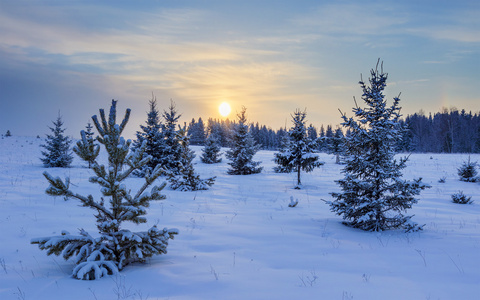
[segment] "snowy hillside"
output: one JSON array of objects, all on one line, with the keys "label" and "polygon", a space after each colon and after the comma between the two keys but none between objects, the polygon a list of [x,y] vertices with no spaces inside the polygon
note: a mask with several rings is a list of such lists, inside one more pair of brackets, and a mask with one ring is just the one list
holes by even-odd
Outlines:
[{"label": "snowy hillside", "polygon": [[[415,214],[413,221],[425,225],[423,232],[407,234],[401,231],[371,233],[349,228],[341,224],[341,218],[333,214],[322,200],[331,200],[329,193],[339,189],[333,180],[341,178],[341,166],[336,165],[334,156],[320,154],[325,164],[311,173],[302,174],[303,190],[294,190],[296,175],[273,173],[273,151],[259,151],[254,160],[262,161],[263,173],[245,176],[227,175],[227,159],[218,164],[208,165],[199,162],[200,147],[193,147],[197,154],[195,169],[204,177],[218,176],[211,190],[195,192],[183,192],[164,189],[167,199],[153,204],[147,214],[148,223],[141,226],[129,225],[136,230],[143,230],[157,223],[159,228],[178,228],[181,232],[169,245],[168,254],[154,257],[146,264],[129,265],[121,273],[94,281],[81,281],[70,278],[74,263],[49,255],[29,243],[32,238],[59,234],[63,229],[75,234],[82,227],[93,235],[96,231],[93,211],[79,206],[77,201],[47,196],[44,192],[48,185],[41,173],[45,171],[39,159],[41,139],[12,136],[0,140],[0,299],[229,299],[480,299],[480,184],[458,181],[457,169],[469,155],[413,154],[404,173],[406,179],[421,177],[433,187],[421,193],[419,203],[407,214]],[[47,169],[52,175],[71,178],[72,190],[82,194],[100,195],[99,187],[87,181],[92,172],[77,157],[69,169]],[[450,195],[461,190],[475,201],[472,205],[453,204]],[[142,179],[130,178],[126,184],[133,189],[142,183]],[[291,195],[300,202],[295,208],[288,207]],[[471,161],[480,161],[480,155],[471,155]],[[437,182],[445,176],[446,183]]]}]

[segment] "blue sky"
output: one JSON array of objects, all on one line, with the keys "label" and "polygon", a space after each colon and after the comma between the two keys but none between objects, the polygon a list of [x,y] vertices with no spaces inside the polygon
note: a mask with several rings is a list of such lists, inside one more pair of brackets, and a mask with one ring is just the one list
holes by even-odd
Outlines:
[{"label": "blue sky", "polygon": [[76,136],[99,108],[109,108],[111,98],[119,100],[119,109],[132,108],[132,115],[127,134],[131,136],[145,120],[149,100],[154,92],[160,109],[166,109],[171,99],[175,101],[184,122],[194,118],[220,118],[217,108],[221,102],[229,102],[235,112],[246,106],[249,119],[276,129],[290,123],[290,114],[297,108],[307,108],[308,122],[317,126],[341,123],[339,109],[349,114],[353,105],[353,96],[361,97],[358,82],[362,73],[365,79],[380,57],[384,63],[384,69],[389,75],[386,93],[389,100],[401,92],[403,114],[409,114],[423,110],[428,113],[452,106],[474,112],[480,111],[479,83],[480,79],[480,1],[177,1],[46,1],[0,0],[0,134],[10,129],[14,135],[44,135],[60,111],[70,135]]}]

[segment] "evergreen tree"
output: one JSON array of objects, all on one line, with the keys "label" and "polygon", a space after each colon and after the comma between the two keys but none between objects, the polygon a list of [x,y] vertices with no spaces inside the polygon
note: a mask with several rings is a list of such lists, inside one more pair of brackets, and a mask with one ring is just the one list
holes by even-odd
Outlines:
[{"label": "evergreen tree", "polygon": [[93,135],[94,135],[92,130],[93,126],[89,122],[86,127],[87,131],[81,130],[81,140],[77,141],[76,146],[73,147],[73,151],[83,160],[87,162],[90,169],[99,154],[100,149],[100,145],[94,143]]},{"label": "evergreen tree", "polygon": [[295,188],[300,189],[301,187],[301,171],[310,172],[316,167],[322,166],[324,162],[320,162],[318,155],[314,154],[317,148],[317,141],[309,138],[305,124],[306,112],[297,109],[292,117],[293,126],[288,133],[289,140],[286,148],[282,151],[275,154],[274,162],[280,166],[275,171],[277,172],[287,170],[294,170],[297,174],[297,184]]},{"label": "evergreen tree", "polygon": [[186,130],[185,126],[177,131],[178,140],[180,145],[181,153],[179,164],[177,168],[179,171],[179,175],[172,175],[168,178],[172,189],[177,190],[184,191],[188,191],[207,190],[209,186],[213,185],[215,177],[209,178],[204,180],[200,179],[200,176],[195,172],[194,167],[192,162],[195,157],[194,153],[189,147],[189,137]]},{"label": "evergreen tree", "polygon": [[69,167],[73,159],[72,152],[71,154],[70,147],[71,141],[68,136],[64,136],[63,122],[59,114],[56,121],[53,121],[54,127],[49,127],[53,134],[47,134],[46,143],[45,145],[40,145],[47,150],[41,152],[44,157],[41,160],[45,167],[59,167],[64,168]]},{"label": "evergreen tree", "polygon": [[397,146],[396,148],[398,152],[411,152],[414,150],[413,145],[413,138],[411,128],[410,129],[408,122],[407,124],[404,120],[400,120],[401,127],[405,128],[405,129],[403,133],[402,138],[399,142],[398,140]]},{"label": "evergreen tree", "polygon": [[325,130],[323,124],[322,124],[319,131],[318,143],[319,143],[318,147],[319,151],[324,152],[326,152],[327,146],[327,142],[325,134]]},{"label": "evergreen tree", "polygon": [[211,132],[207,138],[205,145],[202,149],[201,161],[204,163],[209,164],[219,163],[222,161],[221,154],[220,139],[217,134],[216,132]]},{"label": "evergreen tree", "polygon": [[474,162],[470,161],[470,155],[467,162],[463,162],[462,166],[458,169],[458,174],[461,181],[470,182],[475,182],[480,181],[480,178],[476,176],[478,173],[476,169],[477,167],[477,162]]},{"label": "evergreen tree", "polygon": [[133,197],[122,182],[135,170],[147,164],[150,158],[143,156],[146,146],[146,140],[136,152],[129,152],[131,141],[126,141],[121,135],[129,119],[130,109],[127,109],[123,120],[120,124],[116,124],[116,101],[112,100],[109,117],[106,118],[104,110],[100,109],[101,122],[96,115],[92,117],[94,123],[99,134],[98,141],[105,146],[108,157],[109,166],[99,165],[96,160],[93,166],[94,176],[90,178],[90,182],[100,184],[103,197],[96,201],[92,195],[84,196],[71,191],[69,177],[63,182],[59,177],[55,178],[44,171],[44,175],[51,185],[47,188],[46,193],[53,196],[63,196],[66,200],[72,198],[77,199],[84,206],[95,210],[96,223],[100,236],[95,238],[81,228],[79,235],[72,235],[63,230],[60,236],[45,237],[32,239],[31,244],[38,244],[41,250],[47,250],[47,254],[62,255],[65,260],[72,258],[77,266],[73,269],[73,278],[91,280],[115,273],[124,268],[127,264],[138,261],[143,262],[149,257],[167,252],[168,240],[173,238],[178,233],[178,229],[158,229],[155,225],[145,232],[135,232],[122,228],[123,222],[132,222],[136,224],[146,223],[146,209],[151,201],[165,199],[165,195],[159,194],[165,185],[153,186],[150,192],[145,191],[161,175],[162,169],[158,165],[152,173],[145,176],[145,183]]},{"label": "evergreen tree", "polygon": [[334,133],[332,137],[328,138],[328,143],[327,153],[334,154],[336,157],[336,163],[340,165],[340,156],[343,155],[344,149],[343,145],[345,141],[345,138],[341,129],[337,128]]},{"label": "evergreen tree", "polygon": [[279,152],[275,153],[273,161],[278,164],[273,168],[274,172],[279,173],[289,173],[293,172],[294,166],[292,153],[290,152],[292,147],[291,143],[292,143],[291,139],[288,132],[281,137]]},{"label": "evergreen tree", "polygon": [[164,122],[162,125],[161,132],[163,141],[161,144],[159,151],[160,163],[163,168],[169,173],[174,175],[178,175],[179,173],[178,167],[180,162],[181,151],[176,128],[178,119],[182,116],[178,114],[175,104],[172,100],[167,112],[165,109],[162,115]]},{"label": "evergreen tree", "polygon": [[359,83],[363,91],[362,99],[367,107],[362,108],[357,105],[353,110],[355,118],[348,118],[342,113],[343,125],[352,131],[346,141],[345,149],[346,157],[346,165],[342,172],[346,177],[337,181],[343,192],[330,194],[336,199],[330,202],[331,210],[344,217],[345,224],[368,231],[380,231],[395,228],[403,228],[407,231],[422,229],[418,225],[410,222],[411,216],[404,216],[402,213],[418,201],[413,197],[429,186],[422,183],[420,177],[412,182],[401,180],[401,170],[406,167],[407,158],[394,159],[396,141],[402,137],[403,128],[399,126],[400,111],[399,102],[399,97],[395,97],[391,107],[387,107],[383,92],[386,85],[387,74],[383,72],[383,68],[379,72],[377,63],[377,69],[371,70],[370,87],[361,80]]},{"label": "evergreen tree", "polygon": [[205,145],[206,138],[205,131],[205,125],[202,118],[200,116],[196,125],[195,135],[196,143],[199,145]]},{"label": "evergreen tree", "polygon": [[188,130],[188,134],[190,137],[190,144],[193,145],[204,145],[205,143],[205,126],[201,117],[200,117],[196,123],[194,118],[189,125]]},{"label": "evergreen tree", "polygon": [[6,135],[5,133],[5,137],[11,137],[12,135],[10,131],[11,130],[7,130]]},{"label": "evergreen tree", "polygon": [[248,131],[248,127],[246,116],[246,109],[244,106],[241,112],[237,115],[238,119],[238,124],[235,125],[233,135],[231,142],[232,146],[226,153],[226,158],[232,161],[228,164],[232,167],[226,172],[231,175],[246,175],[258,173],[262,171],[263,167],[258,167],[261,162],[256,162],[252,160],[255,153],[259,150],[259,146],[255,144],[255,141]]},{"label": "evergreen tree", "polygon": [[159,119],[159,113],[156,107],[156,99],[152,94],[152,98],[149,102],[149,107],[150,109],[147,115],[146,125],[140,125],[141,131],[136,131],[136,139],[133,143],[132,147],[132,151],[138,151],[142,146],[144,141],[146,141],[146,148],[143,156],[151,156],[150,161],[140,169],[134,171],[133,174],[138,177],[144,177],[147,172],[152,172],[158,164],[161,164],[162,160],[162,146],[163,140],[160,129],[162,128]]},{"label": "evergreen tree", "polygon": [[313,141],[318,139],[318,135],[317,130],[311,123],[307,129],[307,135],[308,139],[309,139]]},{"label": "evergreen tree", "polygon": [[327,129],[326,129],[324,134],[322,136],[321,134],[320,145],[321,150],[327,153],[331,152],[330,151],[332,139],[334,137],[334,133],[331,125],[327,125]]},{"label": "evergreen tree", "polygon": [[276,149],[282,151],[280,150],[285,149],[289,139],[288,138],[288,132],[286,128],[280,128],[276,133]]},{"label": "evergreen tree", "polygon": [[480,124],[477,129],[477,137],[476,139],[474,148],[476,153],[480,153]]}]

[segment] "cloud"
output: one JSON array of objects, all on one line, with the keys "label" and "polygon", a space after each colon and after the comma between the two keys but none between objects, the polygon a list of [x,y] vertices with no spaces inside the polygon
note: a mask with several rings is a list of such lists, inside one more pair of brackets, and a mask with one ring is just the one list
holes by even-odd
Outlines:
[{"label": "cloud", "polygon": [[480,43],[480,30],[468,27],[458,26],[450,26],[446,27],[438,26],[430,27],[414,29],[411,30],[412,33],[422,36],[437,40],[451,41],[463,43]]},{"label": "cloud", "polygon": [[300,15],[292,19],[292,22],[303,27],[307,27],[320,33],[327,34],[333,37],[340,37],[347,36],[350,38],[354,37],[369,36],[383,34],[390,34],[397,26],[405,24],[408,20],[407,16],[395,5],[391,3],[384,5],[377,3],[362,3],[361,4],[353,3],[330,4],[319,6],[310,13],[305,15]]},{"label": "cloud", "polygon": [[[429,38],[430,39],[442,41],[449,41],[468,44],[471,43],[480,43],[480,20],[478,17],[480,14],[480,10],[478,4],[473,6],[461,5],[466,3],[460,3],[450,6],[445,7],[445,11],[437,15],[439,16],[431,15],[429,18],[429,22],[425,22],[407,29],[411,34]],[[418,16],[419,19],[427,17],[426,12]]]}]

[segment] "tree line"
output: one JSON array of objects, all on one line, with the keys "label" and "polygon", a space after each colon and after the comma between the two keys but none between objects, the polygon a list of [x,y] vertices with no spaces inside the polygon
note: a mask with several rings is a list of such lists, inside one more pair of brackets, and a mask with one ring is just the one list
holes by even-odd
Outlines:
[{"label": "tree line", "polygon": [[426,116],[422,111],[406,117],[404,122],[408,130],[404,139],[403,144],[399,146],[405,151],[418,152],[449,153],[480,153],[480,116],[478,113],[466,112],[463,108],[460,112],[457,108],[443,108],[440,112]]},{"label": "tree line", "polygon": [[[457,108],[444,108],[439,112],[427,115],[422,111],[407,116],[399,121],[407,129],[397,146],[398,151],[422,153],[428,152],[435,153],[480,153],[480,113],[466,112],[463,108],[460,112]],[[191,137],[191,145],[205,145],[206,138],[211,132],[215,132],[219,137],[221,147],[230,147],[231,134],[236,122],[228,119],[224,120],[209,118],[205,124],[201,117],[196,120],[192,119],[188,126],[188,133]],[[317,151],[336,153],[342,138],[350,134],[348,129],[344,132],[339,126],[335,128],[331,125],[316,127],[310,124],[307,129],[307,134],[311,140],[320,138]],[[283,128],[276,130],[256,122],[249,125],[249,129],[255,142],[264,150],[281,150],[282,142],[289,129]]]}]

